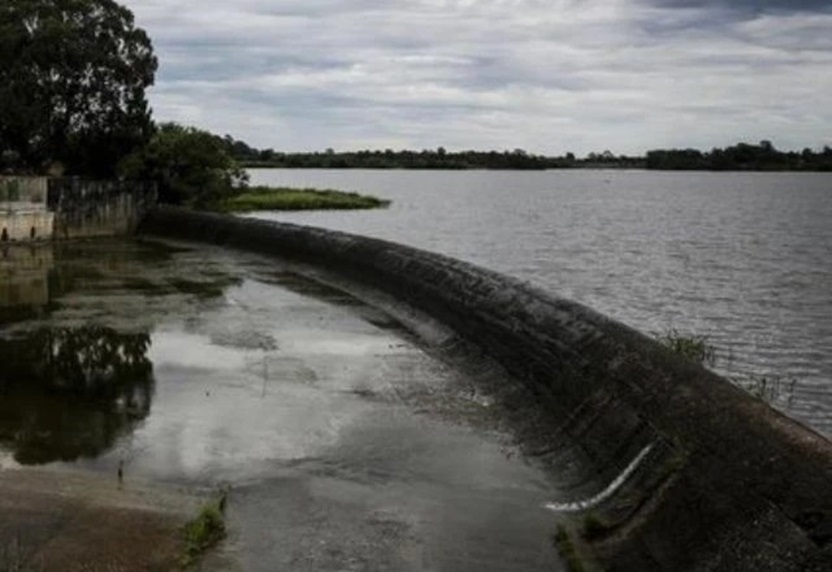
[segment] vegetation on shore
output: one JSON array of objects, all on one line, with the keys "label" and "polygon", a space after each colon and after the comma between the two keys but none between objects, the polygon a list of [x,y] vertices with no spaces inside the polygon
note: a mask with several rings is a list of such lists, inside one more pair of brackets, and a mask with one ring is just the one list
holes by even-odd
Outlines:
[{"label": "vegetation on shore", "polygon": [[680,170],[749,171],[832,171],[832,148],[827,146],[818,151],[806,148],[799,152],[777,150],[770,141],[762,141],[758,144],[740,143],[724,148],[716,148],[705,152],[694,149],[660,149],[648,151],[644,156],[617,155],[608,150],[590,153],[583,157],[578,157],[572,152],[557,156],[536,155],[522,149],[481,151],[469,150],[451,152],[443,148],[418,150],[367,150],[340,152],[330,149],[320,152],[287,153],[266,149],[256,149],[226,134],[224,140],[229,152],[242,166],[250,168],[427,169],[461,170],[468,169],[540,170],[547,169],[580,168]]},{"label": "vegetation on shore", "polygon": [[204,208],[223,201],[238,194],[247,184],[248,176],[229,152],[222,138],[206,131],[173,123],[164,123],[157,126],[153,135],[147,144],[124,158],[118,166],[120,175],[130,179],[156,182],[160,202]]},{"label": "vegetation on shore", "polygon": [[263,186],[257,186],[244,189],[238,194],[218,204],[218,209],[227,212],[245,212],[259,210],[330,210],[382,208],[389,205],[389,201],[352,192],[346,192],[328,189],[322,190],[307,188],[302,189],[283,187],[274,188]]},{"label": "vegetation on shore", "polygon": [[808,147],[800,152],[791,151],[787,152],[777,150],[771,142],[764,140],[757,145],[745,143],[740,143],[723,149],[719,148],[704,152],[694,149],[653,150],[647,153],[645,167],[649,169],[666,170],[754,171],[832,171],[832,148],[827,146],[817,153]]},{"label": "vegetation on shore", "polygon": [[584,572],[585,568],[577,549],[566,527],[562,524],[558,524],[554,539],[554,543],[560,555],[563,559],[569,572]]},{"label": "vegetation on shore", "polygon": [[686,335],[681,334],[678,330],[672,328],[656,336],[657,341],[669,349],[674,353],[697,363],[708,366],[713,366],[716,361],[716,348],[710,344],[706,336]]},{"label": "vegetation on shore", "polygon": [[219,499],[205,504],[201,509],[196,518],[186,524],[184,528],[185,544],[185,550],[181,562],[182,568],[187,569],[193,566],[204,553],[225,538],[226,534],[224,511],[227,495],[227,491],[223,491]]},{"label": "vegetation on shore", "polygon": [[[670,329],[654,336],[657,341],[674,353],[684,358],[707,367],[715,367],[717,360],[717,350],[709,341],[708,336],[686,335],[682,334],[675,329]],[[762,375],[749,374],[740,376],[726,376],[732,383],[743,388],[755,397],[771,404],[786,396],[793,396],[797,380],[793,378],[776,375]]]}]

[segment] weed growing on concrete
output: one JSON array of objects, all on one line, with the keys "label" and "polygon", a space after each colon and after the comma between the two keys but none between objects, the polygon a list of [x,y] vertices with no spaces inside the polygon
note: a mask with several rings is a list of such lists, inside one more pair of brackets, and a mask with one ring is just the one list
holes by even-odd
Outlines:
[{"label": "weed growing on concrete", "polygon": [[609,526],[604,523],[595,513],[591,512],[585,516],[583,520],[582,535],[588,541],[596,540],[604,536],[609,529]]},{"label": "weed growing on concrete", "polygon": [[554,543],[559,553],[566,563],[569,572],[584,572],[585,569],[574,544],[565,526],[561,524],[557,528],[554,538]]},{"label": "weed growing on concrete", "polygon": [[[679,333],[676,329],[671,328],[664,333],[656,335],[655,339],[673,352],[685,358],[709,367],[713,367],[717,360],[716,348],[710,344],[707,336],[684,335]],[[752,395],[770,404],[781,399],[785,394],[791,403],[797,379],[774,375],[761,376],[753,375],[727,377],[735,384],[743,388]]]},{"label": "weed growing on concrete", "polygon": [[201,555],[225,538],[226,532],[224,517],[224,511],[227,493],[224,491],[218,500],[210,502],[204,505],[195,519],[186,524],[184,528],[185,540],[185,553],[182,559],[182,567],[187,569],[194,565]]},{"label": "weed growing on concrete", "polygon": [[662,334],[656,336],[657,341],[675,353],[691,361],[707,366],[713,366],[716,361],[716,348],[709,343],[707,336],[686,335],[682,334],[675,329],[671,328]]},{"label": "weed growing on concrete", "polygon": [[776,375],[762,376],[750,375],[744,387],[753,395],[758,398],[770,403],[779,400],[785,393],[790,403],[794,393],[794,389],[797,382],[796,378],[788,378]]}]

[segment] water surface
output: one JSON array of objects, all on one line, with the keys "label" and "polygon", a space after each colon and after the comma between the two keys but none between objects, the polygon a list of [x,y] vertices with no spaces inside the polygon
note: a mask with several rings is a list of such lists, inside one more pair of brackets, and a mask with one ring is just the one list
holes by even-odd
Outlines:
[{"label": "water surface", "polygon": [[374,194],[393,201],[387,210],[284,213],[259,213],[254,216],[332,228],[389,239],[464,259],[532,282],[559,296],[576,300],[647,333],[663,333],[673,328],[686,335],[706,335],[719,352],[717,369],[819,431],[832,435],[832,174],[759,173],[686,173],[619,171],[566,171],[520,172],[463,171],[252,170],[252,183],[336,188]]},{"label": "water surface", "polygon": [[[557,521],[544,505],[558,496],[548,475],[521,460],[508,434],[474,422],[491,414],[464,374],[425,354],[411,335],[390,316],[338,290],[308,280],[277,261],[214,248],[133,241],[101,240],[31,247],[18,245],[2,251],[0,302],[0,470],[13,471],[23,466],[110,474],[115,488],[120,467],[128,489],[135,479],[170,482],[199,489],[231,486],[228,514],[231,534],[223,549],[240,570],[357,570],[559,570],[560,562],[551,541]],[[0,547],[12,541],[0,535]]]}]

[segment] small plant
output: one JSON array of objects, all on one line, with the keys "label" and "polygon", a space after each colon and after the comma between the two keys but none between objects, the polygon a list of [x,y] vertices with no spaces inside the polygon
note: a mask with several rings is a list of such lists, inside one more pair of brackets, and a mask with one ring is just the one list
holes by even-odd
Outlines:
[{"label": "small plant", "polygon": [[[681,334],[675,329],[671,328],[664,333],[656,335],[655,339],[674,353],[692,361],[708,366],[713,367],[717,360],[716,348],[708,342],[708,336],[688,336]],[[776,375],[761,376],[752,374],[745,376],[734,376],[728,377],[734,384],[746,390],[753,396],[770,404],[781,399],[785,394],[790,405],[793,398],[797,379]]]},{"label": "small plant", "polygon": [[205,504],[201,509],[197,517],[185,525],[184,529],[185,541],[185,553],[182,559],[182,567],[186,569],[194,565],[199,557],[223,539],[226,534],[226,530],[224,518],[224,511],[227,493],[223,492],[218,500]]},{"label": "small plant", "polygon": [[657,341],[666,347],[674,353],[697,363],[708,366],[713,366],[716,361],[716,348],[709,343],[707,336],[685,335],[678,332],[678,330],[672,328],[661,334],[656,336]]},{"label": "small plant", "polygon": [[598,539],[604,535],[610,529],[607,525],[603,523],[599,517],[593,513],[590,513],[585,516],[583,520],[582,535],[586,540],[590,541]]},{"label": "small plant", "polygon": [[790,403],[794,396],[794,391],[797,379],[784,377],[775,375],[765,376],[760,376],[750,375],[746,383],[742,384],[737,380],[734,381],[744,386],[747,391],[756,397],[770,403],[777,401],[782,398],[784,394],[788,396],[788,402]]},{"label": "small plant", "polygon": [[569,572],[584,572],[585,569],[567,529],[563,524],[558,524],[554,539],[554,543],[559,553],[565,562]]}]

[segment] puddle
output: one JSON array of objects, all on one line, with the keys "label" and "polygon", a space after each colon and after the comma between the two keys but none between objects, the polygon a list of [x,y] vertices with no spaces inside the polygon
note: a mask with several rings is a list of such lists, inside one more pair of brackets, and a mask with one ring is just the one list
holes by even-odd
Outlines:
[{"label": "puddle", "polygon": [[[214,486],[223,483],[233,487],[229,515],[233,533],[225,549],[246,570],[439,570],[551,570],[560,567],[550,541],[556,523],[543,504],[555,496],[541,472],[506,454],[506,439],[451,420],[431,405],[462,375],[420,351],[391,317],[338,290],[312,282],[271,261],[210,248],[187,248],[132,241],[101,241],[6,255],[0,268],[6,283],[0,290],[0,466],[53,464],[113,474],[122,465],[127,483],[133,477]],[[417,404],[412,395],[433,396]],[[487,404],[470,402],[466,407],[485,408]]]}]

